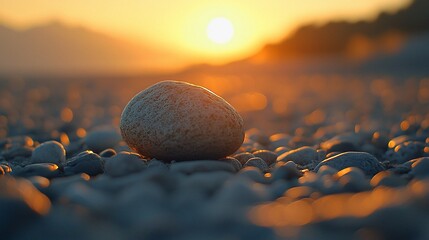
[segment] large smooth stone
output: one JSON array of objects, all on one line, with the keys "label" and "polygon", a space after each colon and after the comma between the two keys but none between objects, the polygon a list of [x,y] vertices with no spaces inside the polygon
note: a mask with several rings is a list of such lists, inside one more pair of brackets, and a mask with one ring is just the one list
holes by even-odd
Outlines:
[{"label": "large smooth stone", "polygon": [[235,152],[242,144],[244,137],[243,120],[233,107],[223,99],[205,88],[187,83],[174,81],[162,81],[138,93],[126,106],[121,117],[120,127],[123,139],[132,149],[145,156],[163,160],[178,160],[219,159]]},{"label": "large smooth stone", "polygon": [[365,174],[369,176],[373,176],[379,172],[384,170],[384,167],[375,157],[368,153],[362,152],[344,152],[346,153],[339,154],[324,160],[317,165],[315,169],[316,173],[323,166],[328,166],[338,170],[341,170],[350,167],[356,167],[361,169]]}]

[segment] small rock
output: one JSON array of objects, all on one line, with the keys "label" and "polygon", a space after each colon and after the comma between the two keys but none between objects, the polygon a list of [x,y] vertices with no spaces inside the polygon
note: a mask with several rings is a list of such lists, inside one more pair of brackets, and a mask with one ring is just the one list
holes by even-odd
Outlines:
[{"label": "small rock", "polygon": [[417,178],[425,178],[429,177],[429,157],[424,157],[416,159],[412,166],[410,173],[413,176]]},{"label": "small rock", "polygon": [[109,148],[104,150],[100,153],[100,157],[104,158],[108,158],[116,155],[116,151],[113,149]]},{"label": "small rock", "polygon": [[237,159],[243,166],[249,159],[256,157],[254,155],[248,152],[242,152],[244,153],[240,153],[233,156],[233,158]]},{"label": "small rock", "polygon": [[97,129],[95,129],[89,132],[86,136],[84,140],[84,142],[88,147],[91,150],[97,153],[99,153],[106,149],[115,147],[121,140],[122,139],[120,134],[112,127],[106,127],[108,126],[104,127],[101,127]]},{"label": "small rock", "polygon": [[378,173],[371,179],[370,184],[374,187],[382,186],[391,187],[401,187],[406,185],[407,181],[403,178],[400,177],[400,176],[389,171],[382,171]]},{"label": "small rock", "polygon": [[316,161],[320,161],[319,162],[324,160],[326,158],[327,152],[325,150],[321,149],[317,149],[316,151],[318,156],[318,160]]},{"label": "small rock", "polygon": [[279,133],[277,134],[271,135],[269,139],[271,143],[270,144],[271,149],[276,149],[282,147],[287,147],[292,139],[292,137],[291,136],[286,134]]},{"label": "small rock", "polygon": [[235,172],[235,170],[233,166],[229,163],[223,162],[224,161],[212,160],[200,160],[198,161],[191,161],[179,162],[171,164],[170,169],[172,171],[180,172],[186,174],[190,174],[198,172],[205,172],[220,171]]},{"label": "small rock", "polygon": [[60,198],[65,191],[72,186],[78,184],[83,183],[87,183],[90,178],[90,176],[84,173],[83,174],[79,174],[71,176],[62,177],[60,178],[55,178],[51,180],[50,184],[46,189],[42,189],[44,194],[46,194],[49,198],[50,199],[55,202],[58,198]]},{"label": "small rock", "polygon": [[197,191],[202,192],[206,195],[211,195],[220,189],[224,183],[229,177],[234,176],[233,174],[228,172],[222,171],[215,171],[217,172],[212,172],[196,173],[189,176],[184,179],[180,184],[181,190],[190,189]]},{"label": "small rock", "polygon": [[425,145],[424,143],[413,141],[415,142],[405,142],[398,145],[393,149],[389,149],[386,153],[385,155],[385,159],[392,163],[396,164],[400,164],[404,163],[409,160],[417,158],[422,157],[425,155],[424,151]]},{"label": "small rock", "polygon": [[[26,158],[30,158],[32,154],[34,148],[25,146],[26,147],[17,147],[11,148],[3,152],[2,153],[3,157],[9,162],[19,162],[14,158],[20,158],[18,157]],[[18,164],[21,165],[22,167],[22,164]],[[28,163],[30,163],[29,161]]]},{"label": "small rock", "polygon": [[392,139],[388,142],[388,147],[392,149],[393,149],[397,146],[406,142],[412,141],[414,140],[411,136],[405,135],[400,135],[402,136],[398,136]]},{"label": "small rock", "polygon": [[338,170],[334,168],[327,165],[323,165],[323,167],[322,165],[318,171],[317,170],[317,175],[321,177],[328,175],[328,176],[332,176],[336,174],[337,174]]},{"label": "small rock", "polygon": [[4,172],[2,173],[5,174],[12,172],[12,170],[11,166],[7,163],[0,163],[0,167],[1,169],[0,171]]},{"label": "small rock", "polygon": [[292,161],[289,161],[285,163],[283,162],[278,162],[276,167],[275,168],[272,172],[272,177],[273,181],[282,180],[288,180],[288,181],[292,180],[297,179],[303,175],[301,171],[299,171],[296,164]]},{"label": "small rock", "polygon": [[20,177],[24,177],[41,176],[49,179],[61,176],[62,173],[59,168],[58,165],[51,163],[37,163],[35,164],[31,164],[24,166],[26,167],[19,168],[15,168],[11,173],[12,176]]},{"label": "small rock", "polygon": [[252,180],[252,181],[260,183],[265,183],[266,181],[266,180],[263,175],[261,170],[259,168],[252,166],[246,166],[248,167],[243,167],[238,173],[236,176],[239,177],[241,177]]},{"label": "small rock", "polygon": [[341,152],[354,151],[358,150],[358,147],[360,140],[359,136],[353,133],[349,133],[349,134],[338,135],[320,144],[321,148],[327,151],[327,153],[334,152]]},{"label": "small rock", "polygon": [[214,201],[220,204],[241,206],[251,205],[265,201],[269,199],[269,193],[267,188],[262,184],[256,183],[250,180],[243,178],[232,178],[224,184],[224,185],[216,194]]},{"label": "small rock", "polygon": [[348,167],[356,167],[361,169],[367,176],[372,176],[381,171],[384,170],[384,166],[372,155],[364,152],[347,152],[334,156],[323,161],[316,166],[315,171],[317,172],[321,167],[326,165],[336,169],[341,170]]},{"label": "small rock", "polygon": [[291,148],[287,147],[279,147],[275,149],[274,152],[278,155],[280,156],[281,155],[289,151],[291,151]]},{"label": "small rock", "polygon": [[171,81],[162,81],[138,93],[127,105],[122,113],[120,125],[122,136],[129,146],[144,156],[165,160],[178,160],[218,159],[234,153],[242,144],[244,137],[244,127],[243,120],[233,107],[220,97],[205,88],[183,82]]},{"label": "small rock", "polygon": [[116,155],[112,157],[105,160],[104,169],[106,174],[112,177],[119,177],[133,173],[142,171],[143,169],[147,168],[146,160],[141,159],[140,155],[134,153],[128,152],[121,152]]},{"label": "small rock", "polygon": [[35,176],[27,178],[38,190],[46,188],[50,185],[50,180],[47,178],[40,176]]},{"label": "small rock", "polygon": [[[0,218],[0,225],[2,229],[2,237],[10,238],[14,238],[15,234],[14,230],[18,231],[19,226],[25,226],[32,223],[32,220],[37,219],[40,215],[44,215],[48,213],[51,207],[51,202],[45,195],[40,192],[27,180],[18,180],[12,177],[6,176],[2,176],[0,179],[0,201],[1,199],[0,210],[2,215]],[[8,234],[12,234],[9,237]]]},{"label": "small rock", "polygon": [[63,165],[65,162],[66,156],[66,152],[63,145],[60,143],[56,141],[48,141],[41,144],[35,148],[32,154],[31,158],[31,162],[34,163],[53,163],[59,166]]},{"label": "small rock", "polygon": [[306,146],[302,147],[294,150],[292,150],[279,156],[277,160],[283,162],[292,161],[302,166],[313,163],[314,162],[318,160],[318,154],[316,150],[310,147]]},{"label": "small rock", "polygon": [[250,159],[242,166],[245,167],[251,166],[259,168],[261,171],[265,171],[268,167],[267,163],[262,159],[258,157],[255,157]]},{"label": "small rock", "polygon": [[168,170],[168,169],[167,165],[163,162],[156,159],[152,159],[147,162],[148,164],[148,168],[153,169],[159,169]]},{"label": "small rock", "polygon": [[276,162],[278,155],[275,153],[271,151],[267,150],[259,150],[255,152],[253,152],[253,156],[258,157],[264,160],[268,166]]},{"label": "small rock", "polygon": [[247,130],[245,133],[246,137],[252,141],[261,145],[262,146],[268,146],[270,143],[270,139],[265,133],[260,130],[256,128],[254,128]]},{"label": "small rock", "polygon": [[350,192],[356,192],[367,191],[371,189],[371,186],[363,171],[359,168],[353,167],[347,167],[347,168],[340,170],[334,177],[343,187],[345,191]]},{"label": "small rock", "polygon": [[237,172],[241,170],[243,166],[242,165],[238,160],[232,157],[227,157],[225,158],[219,159],[219,161],[223,161],[228,163],[232,165],[236,171]]},{"label": "small rock", "polygon": [[94,176],[103,173],[103,168],[100,156],[90,151],[85,151],[67,161],[64,167],[64,172],[65,170],[66,175],[72,175],[81,173],[85,173],[91,176]]}]

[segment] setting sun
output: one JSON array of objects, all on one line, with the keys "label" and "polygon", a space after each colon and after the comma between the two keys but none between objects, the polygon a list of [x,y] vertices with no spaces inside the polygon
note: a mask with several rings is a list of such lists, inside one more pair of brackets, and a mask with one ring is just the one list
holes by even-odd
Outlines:
[{"label": "setting sun", "polygon": [[231,41],[234,34],[234,29],[232,23],[227,19],[223,17],[219,17],[211,20],[208,25],[206,30],[208,38],[213,42],[219,44],[225,44]]}]

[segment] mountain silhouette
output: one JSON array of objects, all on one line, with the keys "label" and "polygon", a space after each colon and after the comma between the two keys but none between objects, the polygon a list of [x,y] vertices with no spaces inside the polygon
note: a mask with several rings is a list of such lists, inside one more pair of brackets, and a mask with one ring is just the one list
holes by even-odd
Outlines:
[{"label": "mountain silhouette", "polygon": [[151,71],[161,64],[156,59],[170,59],[161,57],[164,53],[155,51],[141,44],[122,39],[116,38],[81,27],[71,27],[56,21],[44,25],[33,27],[23,31],[19,31],[0,25],[0,43],[0,73],[51,74],[85,74],[100,73],[107,74],[114,73]]},{"label": "mountain silhouette", "polygon": [[329,22],[323,26],[310,25],[306,25],[299,28],[291,35],[278,43],[265,46],[261,51],[250,59],[254,61],[267,61],[303,58],[308,58],[327,57],[349,55],[353,57],[365,57],[371,53],[384,52],[394,52],[399,49],[401,44],[405,42],[409,37],[424,33],[429,31],[429,15],[427,11],[429,8],[429,1],[425,0],[415,0],[407,7],[394,13],[382,13],[373,21],[361,21],[352,23],[343,21],[335,22]]}]

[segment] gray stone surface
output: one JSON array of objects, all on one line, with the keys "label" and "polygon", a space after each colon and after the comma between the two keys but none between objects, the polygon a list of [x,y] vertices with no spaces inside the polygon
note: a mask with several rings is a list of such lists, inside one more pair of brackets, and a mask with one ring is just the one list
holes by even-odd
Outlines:
[{"label": "gray stone surface", "polygon": [[233,107],[220,97],[205,88],[183,82],[171,81],[162,81],[138,93],[128,104],[122,113],[120,125],[122,136],[129,146],[144,156],[156,158],[162,160],[178,160],[219,159],[235,152],[243,142],[244,134],[243,120]]}]

